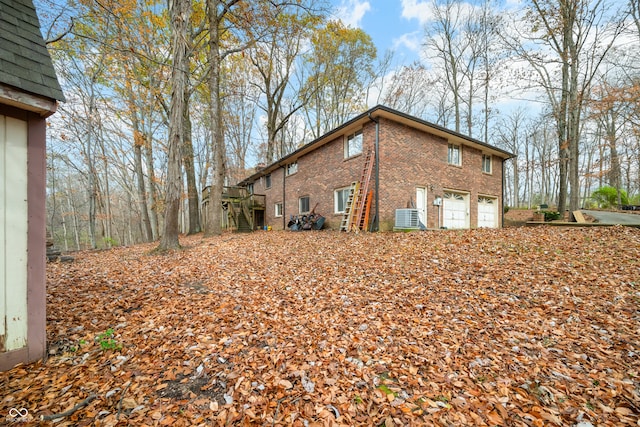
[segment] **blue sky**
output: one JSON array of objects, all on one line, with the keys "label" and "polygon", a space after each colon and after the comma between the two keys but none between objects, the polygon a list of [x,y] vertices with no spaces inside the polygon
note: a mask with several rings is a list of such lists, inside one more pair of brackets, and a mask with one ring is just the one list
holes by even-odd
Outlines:
[{"label": "blue sky", "polygon": [[419,58],[419,52],[424,39],[424,25],[428,20],[428,2],[419,0],[332,0],[335,10],[336,17],[341,19],[345,24],[362,29],[371,36],[381,57],[388,49],[394,50],[394,64],[409,64]]},{"label": "blue sky", "polygon": [[[408,65],[416,61],[428,66],[429,62],[424,56],[425,28],[433,18],[431,11],[433,0],[329,0],[334,8],[334,16],[350,26],[360,28],[370,35],[378,50],[379,57],[383,56],[387,50],[392,50],[394,55],[390,71],[392,73],[401,66]],[[507,87],[508,83],[506,80],[502,85],[502,92],[508,93],[505,97],[496,92],[499,97],[494,103],[496,108],[510,109],[515,105],[519,105],[521,101],[526,100],[528,108],[532,108],[531,101],[538,96],[520,88]],[[498,2],[503,12],[522,9],[521,0],[503,0]],[[462,0],[463,7],[474,7],[478,2],[474,0]],[[516,71],[521,64],[515,61],[511,64]]]}]

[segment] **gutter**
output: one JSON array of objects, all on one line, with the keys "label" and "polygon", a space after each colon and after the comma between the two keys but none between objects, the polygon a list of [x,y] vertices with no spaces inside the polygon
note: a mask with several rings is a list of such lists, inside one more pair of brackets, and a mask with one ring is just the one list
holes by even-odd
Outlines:
[{"label": "gutter", "polygon": [[375,140],[374,144],[375,164],[375,218],[370,228],[370,231],[379,231],[379,119],[375,119],[372,115],[371,110],[368,114],[368,118],[376,124]]}]

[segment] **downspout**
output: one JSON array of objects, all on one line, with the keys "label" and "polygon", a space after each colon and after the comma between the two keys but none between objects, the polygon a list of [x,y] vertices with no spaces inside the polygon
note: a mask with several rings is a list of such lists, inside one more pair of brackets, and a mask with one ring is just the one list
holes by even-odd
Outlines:
[{"label": "downspout", "polygon": [[379,231],[379,119],[375,119],[369,111],[368,118],[376,124],[375,140],[374,144],[375,166],[375,214],[374,221],[371,226],[370,231]]},{"label": "downspout", "polygon": [[505,165],[506,159],[503,158],[501,163],[502,165],[502,178],[501,176],[502,181],[501,198],[501,214],[500,212],[501,218],[501,227],[499,228],[504,228],[505,210],[504,204],[505,200]]},{"label": "downspout", "polygon": [[283,179],[282,188],[283,192],[282,199],[282,210],[283,226],[283,230],[286,230],[286,226],[287,222],[286,217],[286,167],[282,165],[283,175]]}]

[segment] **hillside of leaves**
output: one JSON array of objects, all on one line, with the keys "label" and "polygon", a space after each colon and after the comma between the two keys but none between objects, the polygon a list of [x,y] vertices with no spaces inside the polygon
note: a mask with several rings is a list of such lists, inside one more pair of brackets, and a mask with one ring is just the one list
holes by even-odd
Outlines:
[{"label": "hillside of leaves", "polygon": [[[167,254],[151,254],[152,244],[75,254],[75,262],[48,264],[48,361],[0,373],[0,415],[15,407],[28,409],[28,424],[65,426],[186,425],[397,426],[401,425],[612,426],[640,424],[640,230],[628,228],[559,229],[542,227],[483,230],[358,235],[332,232],[257,232],[252,234],[181,238],[185,249]],[[66,412],[66,416],[53,421],[45,420]]]}]

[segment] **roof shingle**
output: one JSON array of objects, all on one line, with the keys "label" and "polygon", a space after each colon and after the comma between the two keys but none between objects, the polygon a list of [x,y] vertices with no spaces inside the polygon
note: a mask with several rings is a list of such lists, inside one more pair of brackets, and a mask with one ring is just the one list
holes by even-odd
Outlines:
[{"label": "roof shingle", "polygon": [[50,56],[41,33],[38,17],[32,0],[0,0],[0,83],[11,86],[26,92],[55,100],[64,101],[65,99],[57,78]]}]

